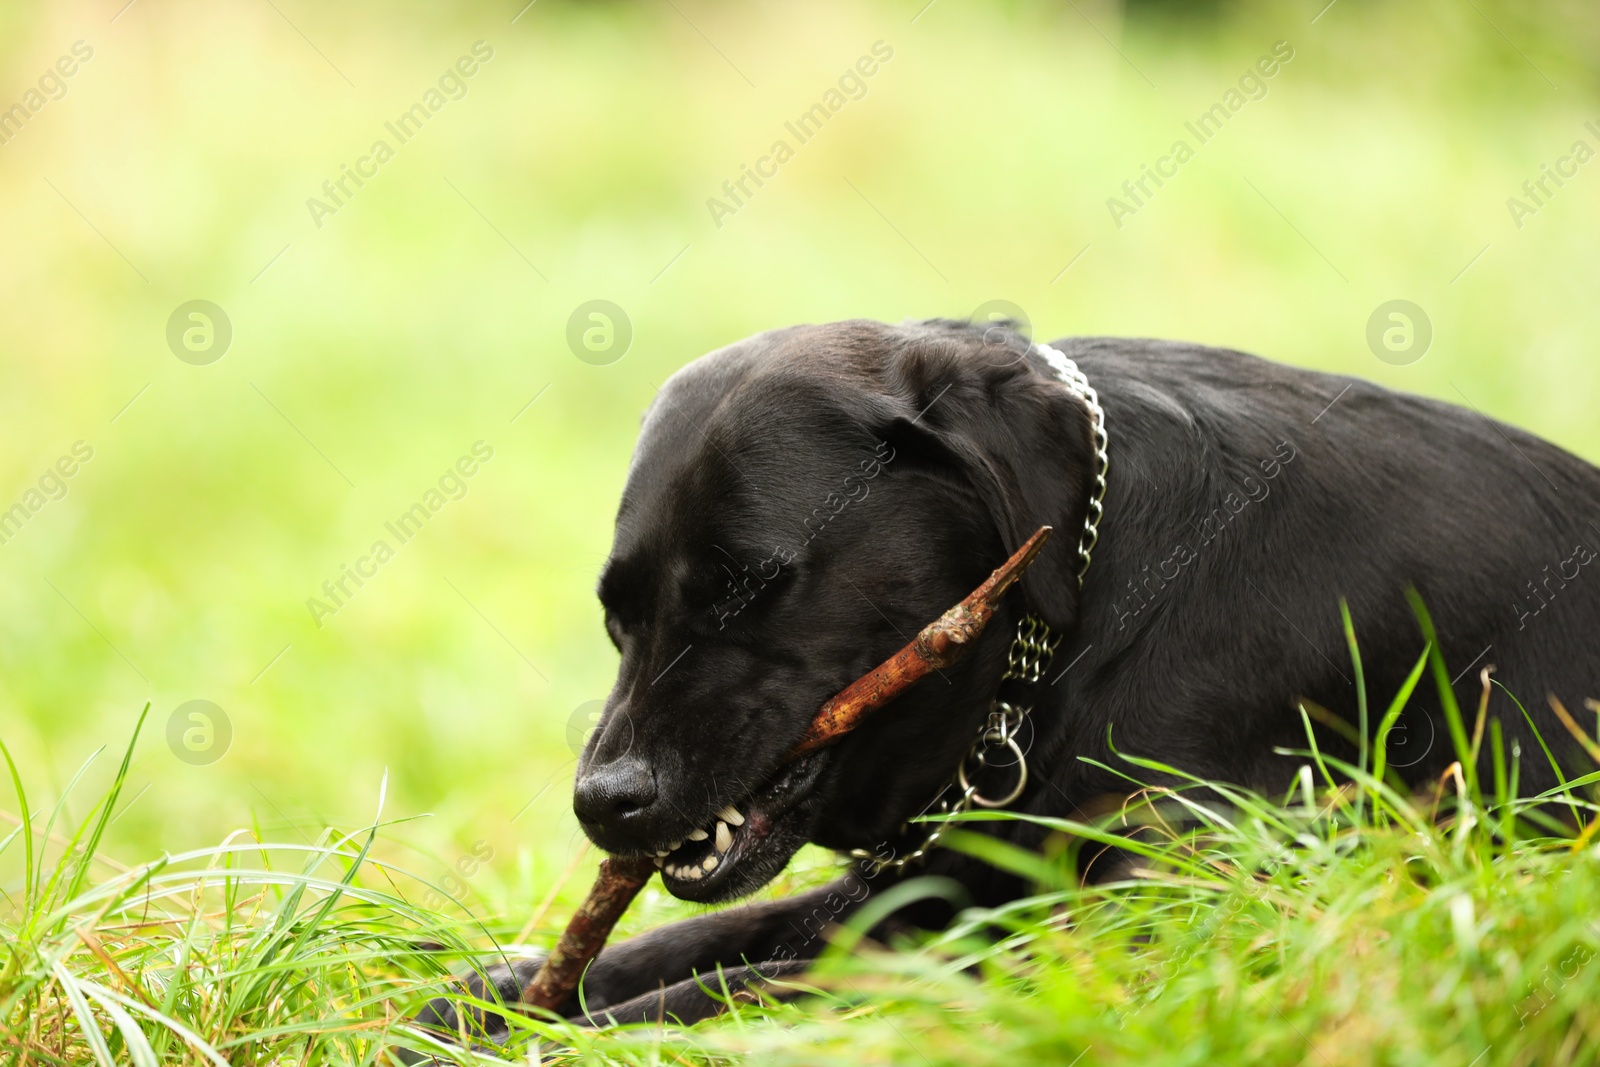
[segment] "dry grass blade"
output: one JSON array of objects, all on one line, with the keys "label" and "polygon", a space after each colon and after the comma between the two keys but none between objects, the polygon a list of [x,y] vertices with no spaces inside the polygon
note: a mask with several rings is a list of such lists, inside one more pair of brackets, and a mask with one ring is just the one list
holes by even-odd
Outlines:
[{"label": "dry grass blade", "polygon": [[1583,731],[1560,700],[1552,693],[1547,696],[1550,706],[1562,724],[1596,764],[1600,766],[1600,745]]}]

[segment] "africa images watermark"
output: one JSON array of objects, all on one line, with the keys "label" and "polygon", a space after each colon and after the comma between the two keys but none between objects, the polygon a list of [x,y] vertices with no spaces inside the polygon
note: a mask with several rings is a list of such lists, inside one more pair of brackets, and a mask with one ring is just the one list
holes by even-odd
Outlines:
[{"label": "africa images watermark", "polygon": [[1280,40],[1273,45],[1270,54],[1262,56],[1238,79],[1237,88],[1229,88],[1219,101],[1184,126],[1197,142],[1193,146],[1184,138],[1177,139],[1167,153],[1150,164],[1142,164],[1139,176],[1123,182],[1122,191],[1127,200],[1114,196],[1107,199],[1107,207],[1114,225],[1121,230],[1125,221],[1149,203],[1168,180],[1175,178],[1182,166],[1194,158],[1198,150],[1217,136],[1229,120],[1250,102],[1264,99],[1268,93],[1267,82],[1296,56],[1289,42]]},{"label": "africa images watermark", "polygon": [[420,101],[414,103],[393,120],[384,124],[385,129],[394,139],[395,145],[382,138],[374,141],[367,154],[357,158],[353,164],[341,164],[338,176],[322,183],[323,199],[312,195],[306,202],[311,219],[318,229],[322,228],[327,217],[338,213],[368,181],[376,177],[380,167],[396,157],[398,146],[403,146],[419,133],[427,122],[451,101],[464,98],[468,91],[467,81],[494,57],[494,49],[481,39],[471,46],[470,55],[463,55],[437,79],[437,87],[431,86],[423,93]]},{"label": "africa images watermark", "polygon": [[781,166],[796,157],[796,146],[809,142],[832,117],[840,113],[851,100],[859,101],[867,95],[869,79],[893,58],[894,48],[880,39],[837,79],[837,87],[826,90],[821,100],[784,125],[785,130],[795,139],[795,146],[783,137],[775,140],[766,154],[757,158],[753,164],[741,164],[738,177],[723,182],[722,191],[726,200],[713,196],[705,201],[713,222],[719,228],[752,198],[755,190],[765,186],[765,179],[775,178]]},{"label": "africa images watermark", "polygon": [[180,304],[169,317],[165,334],[169,350],[180,360],[193,366],[205,366],[216,362],[224,356],[231,345],[233,334],[231,320],[223,308],[211,300],[195,299]]},{"label": "africa images watermark", "polygon": [[[1577,977],[1578,971],[1594,957],[1594,951],[1584,944],[1577,944],[1557,964],[1557,969],[1553,974],[1551,965],[1546,964],[1542,971],[1542,978],[1537,984],[1530,986],[1530,993],[1515,1007],[1519,1030],[1524,1029],[1529,1021],[1538,1015],[1556,999],[1564,987]],[[1590,922],[1587,927],[1592,936],[1600,937],[1600,922]]]},{"label": "africa images watermark", "polygon": [[[790,928],[795,930],[801,944],[811,944],[821,941],[832,924],[853,905],[862,903],[871,892],[866,880],[874,875],[863,873],[859,867],[853,867],[824,898],[808,917],[790,920]],[[788,960],[796,958],[798,950],[788,939],[777,945],[770,954],[772,960]],[[893,850],[889,849],[888,858],[893,859]]]},{"label": "africa images watermark", "polygon": [[37,81],[37,86],[26,90],[19,101],[0,113],[0,146],[7,145],[21,133],[24,127],[50,103],[62,100],[68,93],[68,82],[94,55],[93,47],[80,40],[73,43],[69,53],[61,55],[53,65],[45,70]]},{"label": "africa images watermark", "polygon": [[423,900],[423,908],[435,912],[443,907],[447,899],[458,904],[464,904],[469,892],[468,882],[485,866],[495,858],[495,850],[483,838],[473,843],[469,852],[462,854],[451,869],[447,870],[441,877],[437,889],[430,890]]},{"label": "africa images watermark", "polygon": [[1157,601],[1231,524],[1250,504],[1264,502],[1271,493],[1271,483],[1299,454],[1293,442],[1285,438],[1276,448],[1274,455],[1260,461],[1258,466],[1265,480],[1258,480],[1252,475],[1246,475],[1240,484],[1243,495],[1230,487],[1218,505],[1198,521],[1190,520],[1198,538],[1193,547],[1189,541],[1179,541],[1170,554],[1154,566],[1146,564],[1137,578],[1130,578],[1127,585],[1129,595],[1113,602],[1119,631],[1127,629],[1128,623]]},{"label": "africa images watermark", "polygon": [[[1596,149],[1580,137],[1570,147],[1567,154],[1557,158],[1553,164],[1541,164],[1539,175],[1524,182],[1521,188],[1524,199],[1514,196],[1507,198],[1506,205],[1516,229],[1522,229],[1528,217],[1535,215],[1555,197],[1567,182],[1578,176],[1580,167],[1596,157]],[[1600,143],[1600,123],[1590,120],[1583,128]]]},{"label": "africa images watermark", "polygon": [[592,366],[606,366],[616,362],[625,356],[633,338],[633,327],[630,316],[619,304],[605,299],[593,299],[578,305],[569,316],[566,329],[566,338],[569,349],[578,359]]},{"label": "africa images watermark", "polygon": [[369,581],[377,576],[380,567],[396,556],[396,546],[404,546],[417,536],[430,518],[442,511],[449,502],[463,499],[468,491],[468,482],[494,455],[494,448],[482,439],[471,445],[471,454],[462,456],[418,500],[383,527],[397,542],[394,546],[382,537],[374,541],[367,553],[357,558],[353,564],[342,564],[338,576],[324,582],[321,591],[326,600],[313,595],[307,599],[306,606],[318,628],[322,628],[325,620],[341,611]]},{"label": "africa images watermark", "polygon": [[[871,457],[860,462],[855,470],[844,476],[841,489],[829,493],[822,505],[812,510],[803,521],[806,534],[805,543],[812,541],[849,505],[866,499],[870,489],[867,483],[878,476],[895,457],[895,451],[887,442],[879,441]],[[730,620],[737,617],[794,559],[795,551],[777,545],[771,554],[757,564],[753,576],[749,565],[743,565],[737,573],[726,563],[721,565],[727,575],[726,598],[713,605],[711,610],[717,617],[719,630],[724,629]],[[714,545],[732,560],[732,555]]]},{"label": "africa images watermark", "polygon": [[1366,340],[1370,351],[1382,361],[1394,366],[1407,366],[1420,360],[1430,348],[1433,337],[1433,325],[1425,310],[1413,301],[1397,298],[1378,305],[1369,317],[1366,329]]},{"label": "africa images watermark", "polygon": [[9,543],[32,517],[50,503],[64,499],[69,491],[69,480],[77,474],[82,464],[88,463],[94,456],[94,449],[84,441],[80,440],[71,445],[70,454],[61,455],[10,507],[0,512],[0,544]]},{"label": "africa images watermark", "polygon": [[169,749],[176,758],[192,766],[207,766],[220,760],[229,750],[234,735],[231,720],[226,711],[212,701],[202,699],[188,700],[175,708],[168,718],[165,735]]},{"label": "africa images watermark", "polygon": [[1539,614],[1565,590],[1582,576],[1584,568],[1595,561],[1597,554],[1594,549],[1581,542],[1573,548],[1571,555],[1560,560],[1555,566],[1555,572],[1549,564],[1542,569],[1543,581],[1536,583],[1534,579],[1527,582],[1528,595],[1512,606],[1519,622],[1519,630],[1525,630],[1530,619]]},{"label": "africa images watermark", "polygon": [[[869,882],[885,872],[899,869],[900,852],[890,841],[883,841],[867,853],[853,853],[858,860],[808,916],[790,920],[790,928],[795,930],[802,943],[814,943],[822,939],[828,929],[851,905],[862,902],[870,893]],[[946,791],[942,791],[905,820],[901,827],[903,834],[925,817],[951,814]],[[1003,768],[1017,765],[1018,761],[998,762],[986,755],[994,749],[986,749],[976,762],[987,768]],[[797,949],[786,939],[769,956],[773,959],[792,959]],[[979,729],[979,740],[988,746],[994,744],[992,734],[995,712]],[[1031,749],[1033,734],[1029,728],[1026,741],[1015,750],[1022,760]],[[917,847],[927,849],[934,839],[928,837]],[[1031,725],[1031,715],[1022,719],[1025,726]],[[970,752],[967,759],[974,759]]]}]

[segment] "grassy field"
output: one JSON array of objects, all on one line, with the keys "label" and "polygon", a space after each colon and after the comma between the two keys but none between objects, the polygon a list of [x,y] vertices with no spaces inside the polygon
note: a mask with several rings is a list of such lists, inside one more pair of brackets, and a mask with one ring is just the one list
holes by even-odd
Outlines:
[{"label": "grassy field", "polygon": [[[1598,460],[1600,168],[1575,143],[1600,151],[1599,17],[1575,0],[1530,9],[1504,2],[1177,4],[596,4],[337,5],[99,0],[0,7],[0,465],[0,571],[0,731],[33,814],[0,799],[0,932],[28,934],[0,967],[0,1021],[12,1052],[89,1054],[67,994],[74,981],[99,984],[82,1006],[110,1034],[132,1002],[180,1017],[237,1063],[318,1062],[300,1035],[318,1033],[332,1059],[359,1062],[382,1045],[367,1027],[450,960],[407,953],[417,941],[540,943],[590,880],[568,797],[574,747],[616,666],[592,594],[639,414],[674,368],[732,339],[789,322],[968,314],[998,299],[1020,308],[1041,337],[1106,333],[1194,338],[1470,404]],[[1474,1063],[1551,1062],[1595,1025],[1585,895],[1597,878],[1592,850],[1519,830],[1515,849],[1491,833],[1498,798],[1469,798],[1478,820],[1378,826],[1330,803],[1315,780],[1306,806],[1219,830],[1216,865],[1170,856],[1161,886],[1021,910],[1018,944],[985,951],[988,985],[951,970],[970,942],[900,961],[881,1007],[733,1022],[671,1041],[752,1061],[1017,1062],[1205,1061]],[[601,298],[624,309],[632,341],[618,359],[580,358],[567,339],[575,310]],[[1428,350],[1379,359],[1367,337],[1376,308],[1411,300],[1432,324]],[[162,855],[159,925],[117,910]],[[634,930],[690,911],[652,892],[628,919]],[[231,337],[190,335],[194,300],[219,306]],[[653,1036],[599,1038],[604,1055],[652,1061]],[[121,783],[90,862],[61,852],[100,816]],[[387,528],[433,492],[441,505],[403,540]],[[1202,142],[1188,127],[1233,93],[1240,106]],[[1518,1029],[1546,963],[1566,976]],[[186,978],[138,991],[187,944]],[[802,140],[788,127],[821,102],[831,117]],[[805,853],[789,884],[817,879],[832,858]],[[1296,853],[1259,882],[1257,857],[1291,843]],[[327,895],[366,848],[350,890]]]},{"label": "grassy field", "polygon": [[[1124,812],[1098,824],[1040,818],[1066,845],[1052,861],[974,832],[971,823],[1013,816],[979,812],[947,835],[956,846],[1029,878],[1038,894],[995,910],[969,909],[945,934],[889,954],[856,932],[905,898],[943,891],[933,880],[911,880],[867,906],[805,982],[815,996],[793,1004],[732,1004],[725,1016],[694,1028],[648,1026],[584,1032],[557,1021],[518,1017],[509,1054],[518,1062],[656,1063],[877,1064],[1147,1063],[1520,1064],[1593,1062],[1597,1045],[1600,926],[1590,903],[1600,887],[1600,807],[1591,800],[1600,772],[1565,774],[1551,794],[1516,800],[1521,761],[1550,755],[1505,751],[1498,723],[1455,705],[1443,659],[1428,646],[1401,692],[1361,710],[1380,726],[1353,766],[1308,750],[1296,785],[1282,798],[1261,798],[1216,782],[1140,792]],[[495,1062],[409,1031],[399,1013],[441,982],[447,968],[493,944],[516,953],[540,917],[517,932],[505,917],[456,915],[418,898],[418,879],[381,859],[375,844],[403,829],[380,821],[345,834],[329,830],[310,846],[262,843],[258,832],[128,870],[96,854],[128,783],[125,758],[108,792],[75,827],[60,806],[38,814],[43,830],[6,839],[25,859],[5,932],[12,947],[0,979],[0,1013],[13,1063],[380,1063],[393,1042],[436,1052],[441,1063]],[[1390,733],[1414,690],[1432,674],[1462,757],[1430,790],[1409,796],[1386,761]],[[1090,840],[1135,848],[1142,860],[1128,880],[1088,889],[1077,885],[1075,845]],[[1145,773],[1182,771],[1127,756],[1130,790]],[[1491,752],[1491,781],[1460,773]],[[1362,688],[1359,646],[1346,618],[1356,679]],[[1130,824],[1145,828],[1138,845],[1122,835]],[[32,813],[11,765],[25,819]]]}]

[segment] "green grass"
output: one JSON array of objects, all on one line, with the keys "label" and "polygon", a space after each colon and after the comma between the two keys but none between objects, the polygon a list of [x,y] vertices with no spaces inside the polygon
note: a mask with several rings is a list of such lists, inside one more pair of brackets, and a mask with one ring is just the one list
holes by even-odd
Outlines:
[{"label": "green grass", "polygon": [[[0,552],[0,730],[37,782],[59,790],[88,750],[122,743],[130,710],[150,702],[153,740],[182,702],[207,698],[231,716],[234,743],[218,762],[196,767],[149,743],[130,765],[130,806],[109,833],[130,856],[201,847],[255,820],[279,840],[313,841],[326,825],[357,826],[386,772],[393,813],[433,813],[387,856],[439,879],[481,840],[496,854],[470,881],[471,898],[496,910],[529,909],[565,869],[579,833],[565,803],[568,717],[609,690],[616,664],[593,594],[640,415],[666,377],[696,355],[771,326],[865,316],[965,315],[995,297],[1021,304],[1042,334],[1117,333],[1215,342],[1477,406],[1597,459],[1600,312],[1588,289],[1600,272],[1600,162],[1517,230],[1503,202],[1600,114],[1588,44],[1600,37],[1592,7],[1568,0],[1535,18],[1519,4],[1476,1],[1513,44],[1462,0],[1403,5],[1341,0],[1312,26],[1300,2],[1272,2],[1174,22],[1156,5],[936,4],[912,24],[923,3],[679,6],[756,84],[752,90],[668,4],[539,2],[514,25],[499,3],[405,4],[379,13],[286,0],[282,10],[357,86],[352,90],[269,4],[137,3],[112,26],[102,12],[24,3],[0,10],[0,105],[80,36],[97,55],[1,155],[0,507],[11,503],[80,438],[96,455]],[[497,48],[470,87],[320,231],[307,218],[304,199],[478,38]],[[897,52],[852,103],[731,221],[716,229],[704,201],[880,37]],[[1297,56],[1143,211],[1116,230],[1104,202],[1280,38]],[[496,457],[335,616],[318,628],[305,603],[480,438]],[[1374,306],[1400,295],[1426,306],[1437,336],[1424,360],[1394,368],[1367,351],[1364,326]],[[580,363],[562,340],[573,307],[598,296],[626,306],[636,329],[632,350],[611,367]],[[163,340],[173,307],[202,296],[229,309],[234,347],[206,368],[179,363]],[[48,179],[151,280],[148,285],[45,183]],[[1346,283],[1244,180],[1248,178],[1350,280]],[[551,280],[547,285],[447,183],[447,179]],[[934,264],[938,274],[853,192],[847,178]],[[1517,49],[1563,87],[1553,92]]]},{"label": "green grass", "polygon": [[[951,891],[933,879],[914,880],[869,903],[804,982],[816,995],[791,1004],[733,1004],[723,1017],[694,1027],[640,1027],[588,1033],[551,1019],[518,1019],[522,1056],[542,1041],[548,1061],[618,1064],[863,1062],[893,1064],[1140,1063],[1515,1064],[1592,1062],[1600,1048],[1600,921],[1591,904],[1600,890],[1600,807],[1593,800],[1600,773],[1565,773],[1561,787],[1535,797],[1516,796],[1524,752],[1504,749],[1498,722],[1463,717],[1446,680],[1437,681],[1459,760],[1428,788],[1409,793],[1385,760],[1387,738],[1437,653],[1431,640],[1407,682],[1378,715],[1377,739],[1350,765],[1318,753],[1304,712],[1309,747],[1287,795],[1268,798],[1126,753],[1119,760],[1134,800],[1099,824],[1035,817],[1057,846],[1030,853],[977,832],[1007,812],[970,813],[947,837],[950,845],[1026,878],[1037,894],[996,909],[965,909],[948,931],[886,950],[858,933],[907,897]],[[400,831],[378,811],[369,825],[303,845],[271,844],[248,832],[217,846],[126,869],[99,850],[118,807],[136,737],[105,796],[78,822],[30,808],[24,783],[5,753],[22,816],[0,853],[22,852],[25,877],[1,914],[0,1029],[9,1063],[379,1064],[393,1042],[429,1047],[403,1020],[463,959],[519,950],[510,926],[417,904],[428,883],[374,856],[374,841]],[[1127,880],[1088,888],[1077,883],[1077,850],[1086,844],[1120,844],[1138,856]],[[1487,743],[1493,782],[1480,785],[1471,768]],[[457,1049],[437,1048],[448,1062],[489,1062]],[[533,944],[554,933],[535,915]],[[1346,615],[1351,656],[1360,674],[1360,653]]]}]

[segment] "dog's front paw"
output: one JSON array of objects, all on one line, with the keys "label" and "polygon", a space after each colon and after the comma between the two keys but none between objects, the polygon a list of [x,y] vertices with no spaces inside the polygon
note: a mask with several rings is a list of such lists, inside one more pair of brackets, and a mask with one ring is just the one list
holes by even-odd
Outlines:
[{"label": "dog's front paw", "polygon": [[[531,957],[494,965],[458,978],[461,989],[452,994],[433,997],[410,1021],[412,1025],[441,1040],[490,1051],[504,1044],[512,1032],[504,1014],[522,1011],[520,1000],[521,992],[543,964],[543,957]],[[435,1063],[429,1055],[397,1047],[396,1052],[403,1063],[413,1064]],[[462,1001],[479,1001],[502,1006],[503,1011],[491,1011]]]}]

